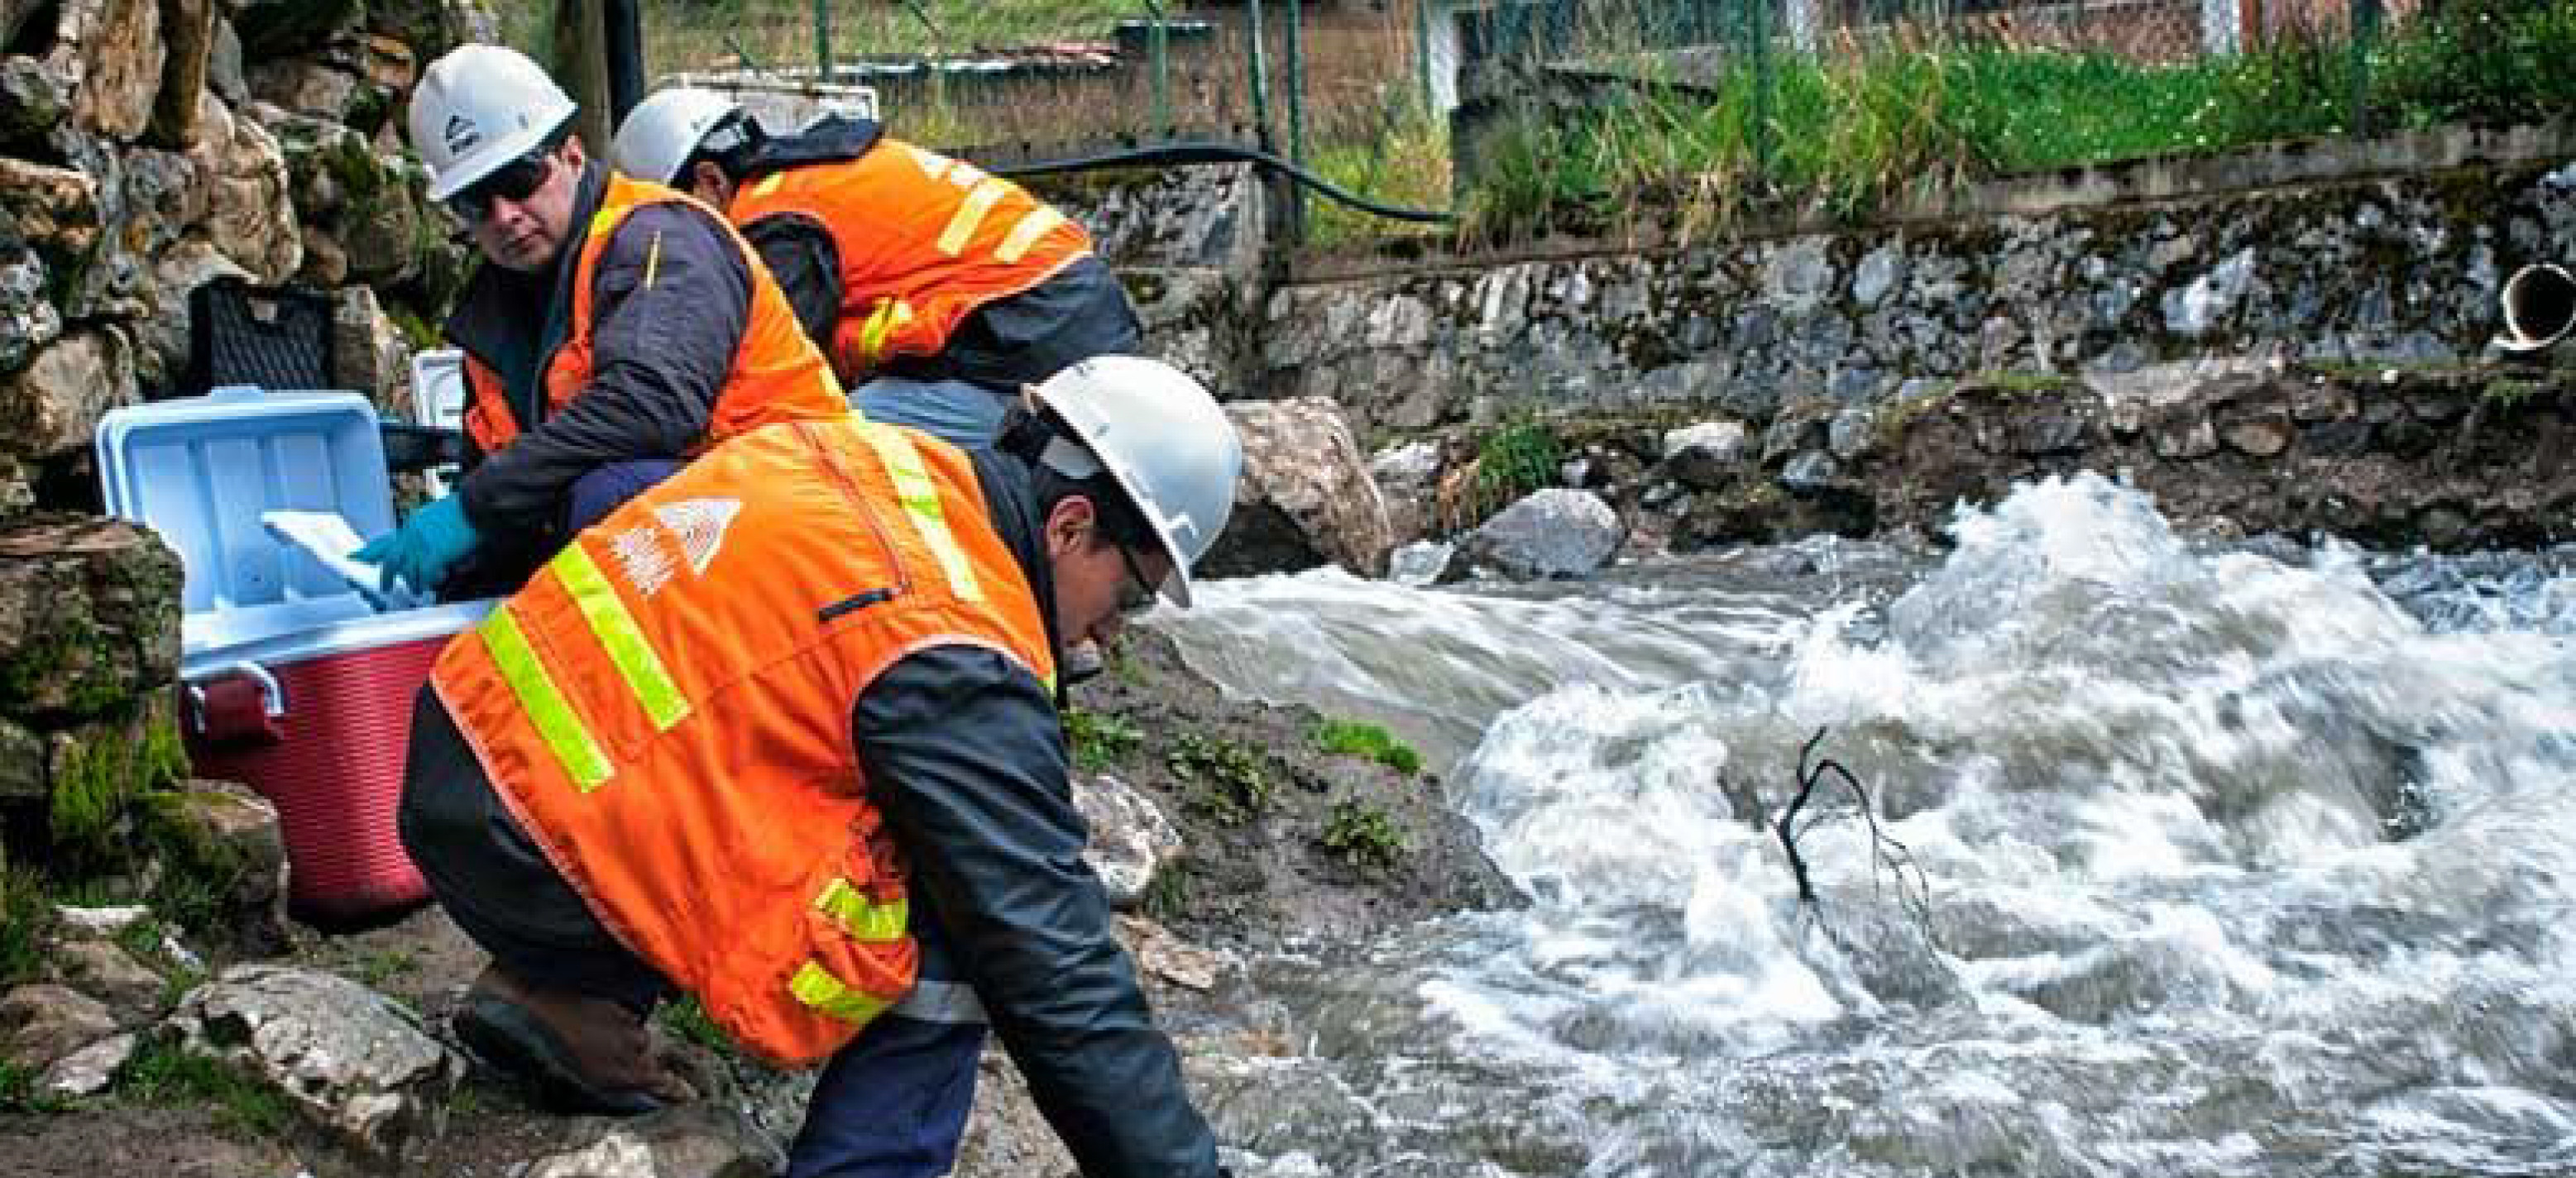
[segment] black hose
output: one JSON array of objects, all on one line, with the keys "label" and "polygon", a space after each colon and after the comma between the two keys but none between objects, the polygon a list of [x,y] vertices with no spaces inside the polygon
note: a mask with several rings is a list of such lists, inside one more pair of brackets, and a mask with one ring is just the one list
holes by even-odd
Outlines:
[{"label": "black hose", "polygon": [[1457,220],[1456,212],[1390,206],[1353,194],[1299,166],[1265,151],[1225,143],[1203,142],[1141,147],[1067,159],[991,166],[989,172],[1013,178],[1123,167],[1229,163],[1249,163],[1281,174],[1331,200],[1380,217],[1418,223],[1451,223]]}]

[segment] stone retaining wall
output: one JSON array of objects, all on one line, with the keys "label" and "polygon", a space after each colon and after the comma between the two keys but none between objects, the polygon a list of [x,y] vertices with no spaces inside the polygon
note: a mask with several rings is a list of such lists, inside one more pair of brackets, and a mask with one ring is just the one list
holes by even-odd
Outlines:
[{"label": "stone retaining wall", "polygon": [[2416,363],[2471,357],[2496,330],[2498,285],[2519,264],[2576,255],[2575,137],[2555,129],[2490,136],[2465,131],[2212,160],[2086,170],[1961,193],[1877,227],[1802,230],[1691,247],[1512,261],[1416,263],[1386,274],[1286,284],[1271,294],[1261,323],[1264,396],[1323,395],[1341,402],[1371,439],[1489,419],[1510,406],[1563,415],[1651,403],[1704,404],[1759,423],[1789,402],[1817,398],[1852,407],[1888,402],[1928,383],[2005,371],[2114,376],[2193,357],[2270,353],[2298,359]]}]

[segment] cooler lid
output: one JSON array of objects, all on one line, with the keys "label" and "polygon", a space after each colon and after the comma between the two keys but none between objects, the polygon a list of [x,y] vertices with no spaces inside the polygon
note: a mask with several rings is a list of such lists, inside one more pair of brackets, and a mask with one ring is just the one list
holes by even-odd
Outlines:
[{"label": "cooler lid", "polygon": [[262,512],[281,509],[337,511],[361,537],[385,533],[393,524],[389,480],[375,408],[365,397],[350,392],[266,391],[251,386],[228,386],[207,394],[121,408],[108,413],[97,428],[96,451],[107,511],[151,527],[180,555],[184,569],[182,654],[246,642],[375,613],[361,594],[308,555],[274,538],[259,521]]}]

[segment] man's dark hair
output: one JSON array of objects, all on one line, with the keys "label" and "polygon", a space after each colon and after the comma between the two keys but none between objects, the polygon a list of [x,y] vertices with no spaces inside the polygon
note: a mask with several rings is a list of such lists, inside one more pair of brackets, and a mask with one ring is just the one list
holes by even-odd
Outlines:
[{"label": "man's dark hair", "polygon": [[671,183],[685,186],[697,163],[714,162],[730,181],[739,182],[749,173],[755,159],[768,138],[758,121],[746,111],[737,109],[709,129],[699,140],[699,145],[680,165]]},{"label": "man's dark hair", "polygon": [[1032,492],[1038,515],[1044,519],[1062,500],[1079,494],[1093,504],[1101,536],[1110,542],[1139,552],[1159,552],[1163,544],[1153,527],[1110,472],[1103,468],[1079,479],[1066,474],[1041,459],[1049,441],[1059,438],[1079,447],[1078,436],[1052,412],[1013,405],[995,444],[997,450],[1020,457],[1030,467]]}]

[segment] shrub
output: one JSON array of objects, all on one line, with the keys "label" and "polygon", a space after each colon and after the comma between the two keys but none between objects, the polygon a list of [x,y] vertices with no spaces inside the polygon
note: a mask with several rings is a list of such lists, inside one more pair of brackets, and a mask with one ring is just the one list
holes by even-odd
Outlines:
[{"label": "shrub", "polygon": [[1376,762],[1403,774],[1410,775],[1420,771],[1421,759],[1418,752],[1379,726],[1360,722],[1325,719],[1317,722],[1312,732],[1312,739],[1317,746],[1329,754],[1358,757]]},{"label": "shrub", "polygon": [[1322,836],[1322,843],[1328,850],[1356,864],[1391,867],[1399,863],[1406,846],[1406,839],[1397,824],[1381,809],[1353,800],[1345,800],[1334,804]]}]

